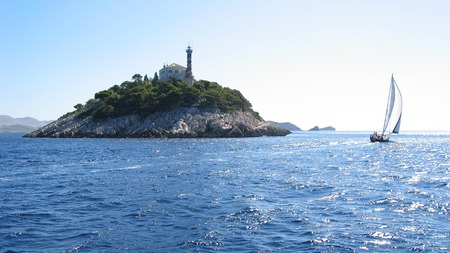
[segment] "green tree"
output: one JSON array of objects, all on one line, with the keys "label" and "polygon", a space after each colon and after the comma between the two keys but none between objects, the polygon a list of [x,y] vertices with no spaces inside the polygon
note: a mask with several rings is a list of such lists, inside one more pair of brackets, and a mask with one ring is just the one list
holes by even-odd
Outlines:
[{"label": "green tree", "polygon": [[96,99],[90,99],[86,102],[86,106],[92,106],[96,104],[97,103]]},{"label": "green tree", "polygon": [[97,99],[101,100],[105,99],[111,95],[113,93],[109,90],[105,90],[101,91],[95,94],[95,99]]},{"label": "green tree", "polygon": [[121,87],[120,86],[116,84],[116,85],[113,86],[108,89],[108,90],[112,92],[117,93],[121,90]]},{"label": "green tree", "polygon": [[76,104],[74,107],[77,111],[83,109],[84,106],[80,103]]},{"label": "green tree", "polygon": [[157,72],[156,73],[155,71],[154,76],[152,80],[153,85],[154,84],[158,82],[159,78]]},{"label": "green tree", "polygon": [[132,80],[135,82],[142,82],[142,76],[140,74],[136,74],[132,76]]}]

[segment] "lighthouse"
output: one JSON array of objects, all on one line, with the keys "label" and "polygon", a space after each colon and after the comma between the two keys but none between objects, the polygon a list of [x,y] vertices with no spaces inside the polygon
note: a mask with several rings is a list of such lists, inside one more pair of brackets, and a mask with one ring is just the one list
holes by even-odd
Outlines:
[{"label": "lighthouse", "polygon": [[191,47],[189,45],[187,49],[186,48],[187,58],[187,67],[185,73],[185,81],[190,84],[192,84],[194,80],[194,78],[192,72],[192,53],[193,51]]},{"label": "lighthouse", "polygon": [[189,45],[186,50],[187,56],[187,68],[182,66],[175,63],[169,64],[171,65],[164,64],[162,69],[159,72],[159,76],[160,80],[165,81],[169,81],[173,78],[181,80],[187,83],[192,85],[195,81],[194,77],[192,73],[192,54],[193,50]]}]

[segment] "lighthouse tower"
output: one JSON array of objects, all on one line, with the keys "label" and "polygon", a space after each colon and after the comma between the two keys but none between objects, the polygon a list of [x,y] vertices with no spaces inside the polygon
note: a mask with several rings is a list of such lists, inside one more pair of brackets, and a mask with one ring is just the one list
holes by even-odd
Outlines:
[{"label": "lighthouse tower", "polygon": [[194,82],[194,78],[192,72],[192,53],[193,51],[189,45],[186,51],[187,55],[187,67],[185,73],[185,80],[188,84],[192,84]]}]

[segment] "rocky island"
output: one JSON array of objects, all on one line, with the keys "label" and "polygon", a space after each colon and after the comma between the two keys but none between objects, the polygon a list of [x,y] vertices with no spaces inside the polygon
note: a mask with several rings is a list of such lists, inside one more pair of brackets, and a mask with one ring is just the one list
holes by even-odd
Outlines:
[{"label": "rocky island", "polygon": [[302,131],[302,129],[294,124],[289,122],[281,122],[269,121],[265,121],[273,125],[281,127],[286,129],[290,131]]},{"label": "rocky island", "polygon": [[137,74],[133,76],[133,81],[126,81],[119,85],[115,85],[107,90],[96,93],[94,98],[84,104],[77,104],[74,111],[68,113],[57,120],[24,136],[26,137],[81,138],[207,138],[232,137],[284,136],[290,133],[290,131],[266,122],[252,108],[251,104],[239,91],[224,87],[216,83],[203,80],[196,81],[191,84],[173,78],[169,81],[159,80],[155,72],[155,77],[151,81],[146,75],[143,80],[141,75]]},{"label": "rocky island", "polygon": [[317,126],[316,126],[312,128],[308,131],[335,131],[337,130],[333,127],[331,126],[321,128]]}]

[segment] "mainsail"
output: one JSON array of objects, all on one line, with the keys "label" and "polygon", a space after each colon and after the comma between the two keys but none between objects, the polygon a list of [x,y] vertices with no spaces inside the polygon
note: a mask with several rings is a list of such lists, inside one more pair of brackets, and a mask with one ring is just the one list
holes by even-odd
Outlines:
[{"label": "mainsail", "polygon": [[401,119],[402,113],[402,108],[403,102],[401,93],[392,75],[391,79],[391,83],[389,91],[388,101],[386,111],[385,119],[382,134],[390,135],[392,133],[399,133]]}]

